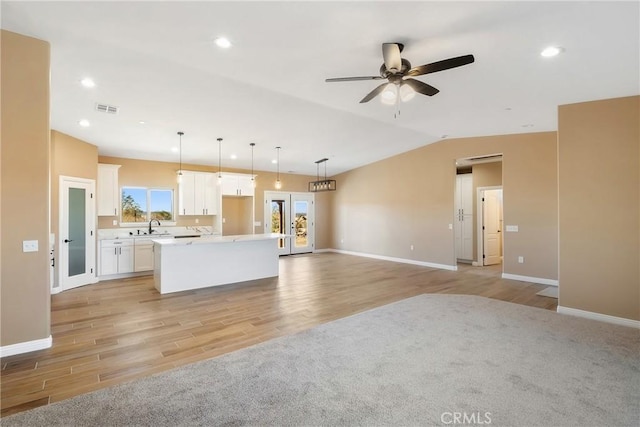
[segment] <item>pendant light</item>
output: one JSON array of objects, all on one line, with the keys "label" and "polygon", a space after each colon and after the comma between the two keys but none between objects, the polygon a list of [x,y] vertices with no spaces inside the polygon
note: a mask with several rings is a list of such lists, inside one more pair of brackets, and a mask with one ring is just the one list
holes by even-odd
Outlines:
[{"label": "pendant light", "polygon": [[254,148],[256,144],[254,143],[250,143],[251,151],[251,182],[254,189],[256,187],[256,183],[254,173]]},{"label": "pendant light", "polygon": [[280,165],[279,159],[279,155],[281,147],[279,145],[277,148],[276,146],[277,154],[277,178],[275,183],[275,187],[276,189],[280,189],[282,188],[282,184],[279,177],[279,163]]},{"label": "pendant light", "polygon": [[179,136],[179,150],[180,164],[178,173],[177,178],[177,182],[180,183],[182,182],[182,137],[185,133],[181,131],[176,132]]},{"label": "pendant light", "polygon": [[[311,192],[334,191],[336,190],[336,181],[331,179],[327,179],[326,168],[326,163],[328,160],[328,158],[324,158],[315,162],[317,166],[317,177],[316,181],[309,182],[308,191]],[[324,162],[325,170],[324,175],[324,179],[320,179],[319,172],[319,165]]]},{"label": "pendant light", "polygon": [[221,144],[223,139],[221,138],[217,138],[219,148],[218,167],[218,180],[217,178],[218,185],[221,185],[222,184],[221,165]]}]

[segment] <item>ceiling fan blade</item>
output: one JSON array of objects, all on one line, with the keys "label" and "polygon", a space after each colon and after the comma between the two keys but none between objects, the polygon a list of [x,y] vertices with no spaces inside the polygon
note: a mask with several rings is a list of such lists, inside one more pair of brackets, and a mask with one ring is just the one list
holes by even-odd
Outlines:
[{"label": "ceiling fan blade", "polygon": [[385,78],[381,76],[363,76],[361,77],[351,77],[331,78],[325,79],[325,82],[339,82],[352,81],[373,80],[377,80]]},{"label": "ceiling fan blade", "polygon": [[402,62],[400,54],[400,46],[396,43],[383,43],[382,50],[384,61],[385,66],[388,71],[395,70],[399,72],[402,67]]},{"label": "ceiling fan blade", "polygon": [[377,87],[363,98],[360,102],[361,103],[365,103],[369,101],[375,97],[382,92],[389,83],[383,83]]},{"label": "ceiling fan blade", "polygon": [[414,91],[428,96],[432,96],[438,93],[439,91],[438,89],[430,85],[420,81],[413,79],[407,79],[402,81],[402,85],[406,84],[410,86]]},{"label": "ceiling fan blade", "polygon": [[444,60],[428,64],[415,67],[409,70],[406,74],[408,76],[417,76],[441,71],[469,64],[474,62],[474,55],[465,55],[463,56],[457,57]]}]

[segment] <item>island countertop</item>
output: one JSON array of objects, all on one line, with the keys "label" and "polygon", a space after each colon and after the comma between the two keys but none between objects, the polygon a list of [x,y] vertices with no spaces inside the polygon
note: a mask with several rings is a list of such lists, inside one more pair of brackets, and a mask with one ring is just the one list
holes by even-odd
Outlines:
[{"label": "island countertop", "polygon": [[277,239],[289,237],[293,237],[290,235],[275,233],[266,233],[264,234],[230,235],[229,236],[209,235],[200,237],[188,238],[154,238],[152,241],[162,246],[178,246],[208,244],[255,241]]}]

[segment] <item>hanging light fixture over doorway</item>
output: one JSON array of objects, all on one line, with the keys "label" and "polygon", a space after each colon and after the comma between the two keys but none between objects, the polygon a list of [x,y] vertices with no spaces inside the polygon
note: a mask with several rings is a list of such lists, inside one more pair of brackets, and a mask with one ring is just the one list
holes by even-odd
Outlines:
[{"label": "hanging light fixture over doorway", "polygon": [[181,131],[176,132],[179,136],[179,159],[180,164],[179,169],[177,176],[177,182],[180,183],[182,182],[182,137],[185,133]]},{"label": "hanging light fixture over doorway", "polygon": [[222,184],[221,165],[221,145],[223,138],[217,138],[219,148],[218,167],[218,185],[220,185]]},{"label": "hanging light fixture over doorway", "polygon": [[[326,172],[326,163],[328,160],[328,158],[324,158],[315,162],[317,166],[317,177],[316,181],[309,182],[309,192],[335,191],[337,187],[336,186],[336,181],[332,179],[327,179]],[[319,174],[319,167],[321,163],[324,163],[325,168],[324,175],[324,179],[320,179]]]},{"label": "hanging light fixture over doorway", "polygon": [[279,159],[279,155],[281,147],[279,145],[277,148],[276,146],[277,154],[277,158],[276,162],[277,166],[277,178],[275,184],[275,188],[279,190],[280,189],[282,188],[282,184],[280,180],[279,173],[279,166],[280,164]]},{"label": "hanging light fixture over doorway", "polygon": [[256,144],[254,143],[250,143],[251,151],[251,181],[252,185],[255,189],[256,186],[256,183],[254,173],[254,148]]}]

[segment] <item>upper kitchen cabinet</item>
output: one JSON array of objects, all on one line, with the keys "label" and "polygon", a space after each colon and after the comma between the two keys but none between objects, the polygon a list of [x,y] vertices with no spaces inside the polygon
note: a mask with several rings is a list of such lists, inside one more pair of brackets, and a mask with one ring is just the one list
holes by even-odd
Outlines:
[{"label": "upper kitchen cabinet", "polygon": [[211,173],[187,171],[182,171],[182,178],[179,187],[179,215],[216,215],[218,203],[218,192],[216,184],[216,174]]},{"label": "upper kitchen cabinet", "polygon": [[119,216],[120,202],[118,182],[118,169],[122,166],[113,164],[98,164],[97,187],[97,204],[98,216]]},{"label": "upper kitchen cabinet", "polygon": [[253,175],[242,174],[222,173],[222,181],[221,188],[223,196],[247,196],[251,197],[254,196]]}]

